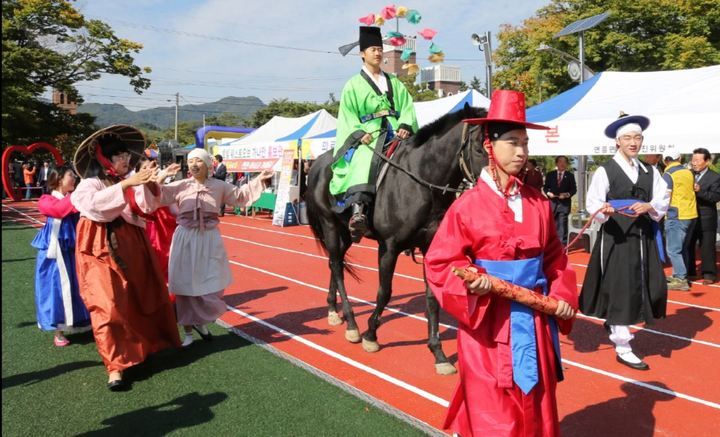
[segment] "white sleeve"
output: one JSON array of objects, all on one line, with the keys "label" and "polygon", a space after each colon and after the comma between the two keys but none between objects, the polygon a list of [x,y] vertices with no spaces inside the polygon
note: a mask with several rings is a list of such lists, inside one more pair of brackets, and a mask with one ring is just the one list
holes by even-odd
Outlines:
[{"label": "white sleeve", "polygon": [[672,191],[668,189],[667,183],[661,176],[656,168],[652,167],[653,173],[653,194],[650,203],[653,209],[648,212],[651,218],[657,222],[661,220],[666,213],[669,207],[669,204]]},{"label": "white sleeve", "polygon": [[[607,194],[609,191],[609,181],[604,167],[598,167],[594,174],[587,193],[586,200],[586,207],[588,212],[592,214],[599,210],[607,200]],[[599,213],[595,216],[595,220],[600,223],[604,223],[608,219],[603,213]]]}]

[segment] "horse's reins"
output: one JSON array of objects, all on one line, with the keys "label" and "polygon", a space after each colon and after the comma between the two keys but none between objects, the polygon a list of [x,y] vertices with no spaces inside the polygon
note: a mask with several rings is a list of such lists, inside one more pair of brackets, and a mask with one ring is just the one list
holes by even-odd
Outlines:
[{"label": "horse's reins", "polygon": [[[426,181],[413,172],[397,164],[385,156],[382,152],[377,150],[377,147],[372,147],[368,144],[361,143],[359,145],[363,145],[371,149],[374,154],[389,165],[399,170],[407,175],[416,182],[432,190],[432,189],[440,191],[444,194],[448,192],[455,193],[462,193],[464,190],[457,188],[450,187],[449,184],[442,186]],[[464,140],[458,152],[460,156],[460,167],[467,178],[468,172],[466,164],[464,162],[463,150],[467,142],[469,145],[469,141]],[[380,149],[382,150],[394,140],[394,138],[384,144]],[[463,129],[463,138],[465,135],[467,125]],[[379,132],[386,131],[386,129],[380,129],[374,132]],[[473,173],[469,173],[471,178]],[[474,178],[469,180],[474,181]]]},{"label": "horse's reins", "polygon": [[[566,254],[572,246],[579,240],[588,228],[592,225],[593,221],[598,214],[603,210],[600,208],[591,215],[587,222],[576,236],[565,248]],[[633,211],[628,207],[623,207],[615,210],[615,213],[629,217],[636,217],[636,213],[631,214],[624,211]]]}]

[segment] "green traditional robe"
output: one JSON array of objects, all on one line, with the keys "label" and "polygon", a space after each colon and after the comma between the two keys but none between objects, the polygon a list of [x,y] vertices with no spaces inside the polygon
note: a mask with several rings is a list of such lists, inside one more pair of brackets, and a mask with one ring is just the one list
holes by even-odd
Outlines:
[{"label": "green traditional robe", "polygon": [[[332,166],[333,177],[330,183],[330,193],[335,196],[345,194],[345,200],[352,203],[351,194],[356,193],[370,193],[371,198],[376,188],[369,181],[373,152],[371,148],[380,147],[385,143],[386,134],[379,132],[388,122],[395,133],[402,127],[412,134],[417,132],[418,126],[411,96],[395,75],[384,73],[391,93],[381,93],[375,84],[363,72],[351,78],[344,87],[341,98],[337,123],[336,143],[334,151],[335,161]],[[361,117],[377,113],[384,110],[393,110],[399,113],[398,117],[390,115],[362,122]],[[367,146],[359,144],[359,140],[367,133],[371,133],[375,141]],[[349,162],[346,158],[347,147],[353,145],[355,149]]]}]

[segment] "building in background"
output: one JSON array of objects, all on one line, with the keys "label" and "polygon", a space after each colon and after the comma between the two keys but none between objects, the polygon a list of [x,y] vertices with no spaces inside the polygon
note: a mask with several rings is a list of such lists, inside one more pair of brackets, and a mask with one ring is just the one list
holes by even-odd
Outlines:
[{"label": "building in background", "polygon": [[421,84],[428,89],[435,91],[439,97],[443,97],[457,94],[460,90],[462,84],[460,67],[456,66],[439,64],[427,67],[421,69],[420,80]]},{"label": "building in background", "polygon": [[70,100],[66,94],[60,90],[54,89],[52,95],[52,103],[55,105],[68,112],[72,115],[76,115],[78,106],[76,102]]}]

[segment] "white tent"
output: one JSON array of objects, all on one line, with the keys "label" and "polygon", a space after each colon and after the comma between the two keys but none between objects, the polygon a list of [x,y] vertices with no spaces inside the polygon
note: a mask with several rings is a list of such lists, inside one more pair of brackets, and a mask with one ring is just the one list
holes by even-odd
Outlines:
[{"label": "white tent", "polygon": [[490,100],[475,90],[468,90],[454,95],[426,102],[418,102],[414,103],[418,123],[421,127],[432,122],[446,114],[458,111],[467,103],[473,107],[489,108]]},{"label": "white tent", "polygon": [[336,119],[324,109],[302,117],[293,118],[276,116],[252,133],[241,138],[227,142],[217,147],[217,153],[222,154],[229,172],[255,171],[272,168],[279,171],[280,160],[284,150],[289,148],[294,149],[301,147],[303,159],[312,159],[334,147],[334,136],[330,139],[323,135],[330,131],[334,131],[336,127]]},{"label": "white tent", "polygon": [[602,72],[583,83],[547,101],[528,109],[527,120],[551,127],[550,131],[530,131],[530,155],[598,155],[615,153],[615,141],[604,136],[604,128],[617,117],[621,111],[634,115],[646,115],[652,122],[644,134],[643,153],[657,153],[668,154],[672,152],[691,153],[694,148],[703,147],[713,152],[720,152],[720,131],[717,126],[720,121],[720,65],[695,69],[654,72]]}]

